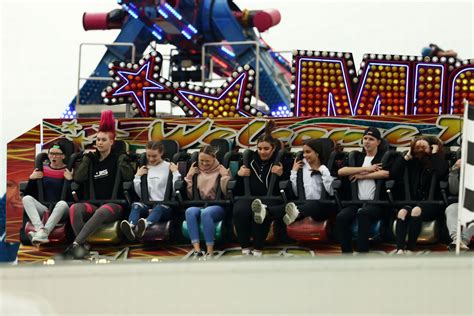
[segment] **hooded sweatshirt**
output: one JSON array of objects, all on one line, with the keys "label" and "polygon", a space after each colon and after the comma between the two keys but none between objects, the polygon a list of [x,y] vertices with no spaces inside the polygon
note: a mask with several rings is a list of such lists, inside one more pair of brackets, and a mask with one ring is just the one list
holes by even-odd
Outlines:
[{"label": "hooded sweatshirt", "polygon": [[[215,158],[213,166],[207,170],[201,170],[198,165],[199,170],[197,178],[197,185],[201,199],[206,200],[212,200],[216,198],[217,188],[217,179],[219,175],[219,169],[224,168]],[[193,176],[190,170],[186,176],[185,180],[187,184],[187,189],[188,197],[192,199],[193,183]],[[220,186],[224,194],[227,190],[227,184],[230,179],[230,171],[226,169],[226,175],[220,178]]]},{"label": "hooded sweatshirt", "polygon": [[[272,175],[271,171],[278,153],[276,150],[270,159],[263,161],[255,150],[251,159],[249,169],[250,167],[251,173],[249,178],[250,188],[250,192],[252,196],[266,196],[269,190],[270,180]],[[280,162],[283,166],[283,172],[282,176],[277,176],[276,185],[274,186],[272,195],[278,196],[279,192],[278,183],[289,178],[291,167],[294,161],[286,159]],[[239,193],[243,196],[244,178],[237,175],[237,187],[243,188]]]}]

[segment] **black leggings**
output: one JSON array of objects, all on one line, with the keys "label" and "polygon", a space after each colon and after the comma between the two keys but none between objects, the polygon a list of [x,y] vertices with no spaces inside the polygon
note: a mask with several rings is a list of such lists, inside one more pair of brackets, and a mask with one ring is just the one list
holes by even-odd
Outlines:
[{"label": "black leggings", "polygon": [[300,218],[311,216],[315,221],[320,221],[325,220],[331,217],[336,211],[336,206],[328,204],[324,204],[317,200],[307,200],[300,202],[295,202],[296,205],[301,215]]},{"label": "black leggings", "polygon": [[439,205],[422,204],[418,206],[421,208],[421,216],[411,216],[412,210],[415,206],[405,206],[400,209],[406,209],[408,213],[404,220],[398,218],[398,212],[396,215],[396,237],[397,249],[415,251],[416,243],[421,231],[422,222],[427,221],[431,221],[442,218],[443,212],[443,207]]},{"label": "black leggings", "polygon": [[76,236],[74,241],[80,244],[83,244],[89,236],[93,234],[98,228],[104,224],[116,221],[122,218],[123,212],[122,206],[112,203],[108,203],[103,205],[98,208],[97,206],[87,203],[75,203],[70,208],[70,219],[73,230]]},{"label": "black leggings", "polygon": [[388,209],[382,206],[366,204],[362,206],[350,206],[343,209],[336,215],[336,230],[341,246],[342,253],[349,253],[353,251],[352,246],[352,224],[357,217],[358,223],[358,227],[357,248],[358,252],[369,252],[369,232],[371,224],[379,220],[386,218],[388,213]]},{"label": "black leggings", "polygon": [[255,223],[251,206],[253,199],[239,199],[234,203],[233,212],[233,220],[235,227],[239,244],[243,248],[249,248],[251,245],[251,238],[253,238],[253,243],[254,249],[260,250],[263,249],[264,243],[269,232],[272,220],[277,219],[282,219],[285,214],[284,210],[284,206],[280,201],[272,200],[265,200],[265,198],[261,198],[263,204],[267,205],[267,211],[268,213],[263,223],[259,224]]}]

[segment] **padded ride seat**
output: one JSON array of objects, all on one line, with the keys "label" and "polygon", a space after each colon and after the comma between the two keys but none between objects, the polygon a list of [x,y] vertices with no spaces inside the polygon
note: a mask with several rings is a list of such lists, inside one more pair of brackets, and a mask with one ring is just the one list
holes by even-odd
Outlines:
[{"label": "padded ride seat", "polygon": [[[218,221],[215,226],[215,230],[214,239],[217,241],[221,241],[223,236],[223,221]],[[183,221],[182,228],[182,233],[185,238],[189,239],[189,233],[187,223],[186,221]],[[203,229],[202,224],[200,224],[199,229],[199,234],[200,240],[204,240]]]},{"label": "padded ride seat", "polygon": [[[369,240],[374,241],[380,241],[382,240],[383,232],[383,224],[381,220],[378,220],[370,226],[369,231]],[[358,222],[357,218],[356,218],[351,227],[352,231],[353,240],[356,240],[358,236]]]},{"label": "padded ride seat", "polygon": [[88,242],[92,244],[118,244],[123,240],[123,235],[120,229],[120,221],[115,221],[115,222],[104,224],[91,235],[87,239]]},{"label": "padded ride seat", "polygon": [[145,233],[141,239],[142,243],[149,243],[165,241],[170,240],[171,232],[171,220],[170,220],[163,222],[155,223],[147,227]]},{"label": "padded ride seat", "polygon": [[[422,222],[422,225],[420,234],[417,239],[417,243],[420,244],[433,244],[438,242],[439,238],[439,225],[438,221],[434,220],[432,221]],[[394,221],[393,224],[393,232],[395,236],[396,232],[396,221]],[[408,235],[407,238],[408,240]]]},{"label": "padded ride seat", "polygon": [[[70,240],[69,236],[71,235],[70,228],[67,228],[68,222],[59,222],[49,234],[48,238],[49,240],[49,244],[53,245],[56,244],[69,244]],[[25,232],[28,237],[29,232],[35,231],[33,224],[28,221],[25,226]],[[42,223],[45,225],[50,215],[50,211],[49,210],[44,213],[42,219]]]},{"label": "padded ride seat", "polygon": [[320,221],[316,221],[309,216],[301,220],[295,222],[288,226],[287,227],[287,233],[289,237],[295,240],[303,242],[324,242],[329,239],[330,231],[330,224],[329,220]]}]

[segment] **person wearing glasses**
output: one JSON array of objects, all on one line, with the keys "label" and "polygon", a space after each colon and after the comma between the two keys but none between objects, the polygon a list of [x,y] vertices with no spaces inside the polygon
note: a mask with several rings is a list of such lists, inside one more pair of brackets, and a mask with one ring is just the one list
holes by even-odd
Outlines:
[{"label": "person wearing glasses", "polygon": [[[44,244],[49,242],[48,236],[57,224],[63,219],[67,219],[69,212],[69,207],[67,203],[61,199],[62,188],[65,180],[69,181],[73,179],[73,175],[72,171],[67,169],[64,162],[65,158],[65,151],[63,145],[57,142],[52,145],[48,152],[48,157],[49,163],[43,167],[43,171],[35,169],[30,176],[26,190],[27,193],[32,193],[23,197],[22,201],[25,211],[35,230],[29,233],[29,237],[34,245]],[[41,179],[44,189],[44,200],[54,206],[50,216],[45,224],[41,221],[42,216],[48,209],[48,207],[39,202],[34,196],[37,191],[37,180]]]}]

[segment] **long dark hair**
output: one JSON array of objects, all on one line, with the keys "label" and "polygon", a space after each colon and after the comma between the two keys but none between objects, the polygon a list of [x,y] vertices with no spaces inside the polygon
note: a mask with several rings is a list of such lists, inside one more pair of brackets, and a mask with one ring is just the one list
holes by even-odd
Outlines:
[{"label": "long dark hair", "polygon": [[431,136],[416,136],[412,141],[410,145],[410,150],[412,157],[415,151],[417,141],[423,140],[425,141],[430,145],[428,146],[437,145],[438,149],[437,153],[439,154],[443,154],[444,153],[444,149],[443,144],[437,137]]},{"label": "long dark hair", "polygon": [[319,139],[311,139],[307,141],[303,144],[309,147],[315,152],[318,154],[318,158],[320,162],[320,164],[325,164],[326,166],[329,154],[328,152],[327,154],[325,149],[324,151],[323,140]]}]

